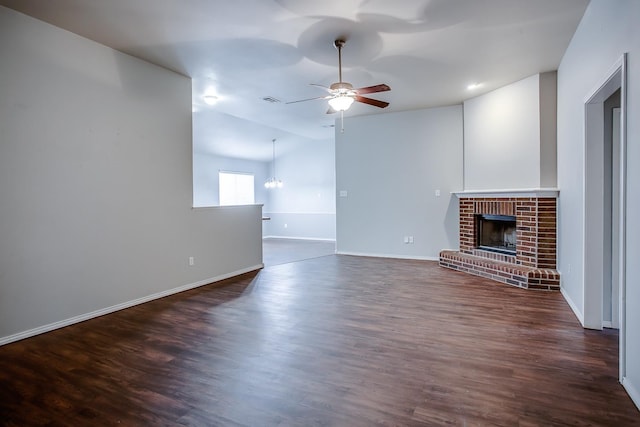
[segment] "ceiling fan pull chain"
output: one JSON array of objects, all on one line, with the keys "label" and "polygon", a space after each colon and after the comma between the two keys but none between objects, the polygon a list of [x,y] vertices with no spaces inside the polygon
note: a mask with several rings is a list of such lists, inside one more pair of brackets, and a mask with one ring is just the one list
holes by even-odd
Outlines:
[{"label": "ceiling fan pull chain", "polygon": [[341,115],[341,133],[344,133],[344,110],[342,110],[340,111]]}]

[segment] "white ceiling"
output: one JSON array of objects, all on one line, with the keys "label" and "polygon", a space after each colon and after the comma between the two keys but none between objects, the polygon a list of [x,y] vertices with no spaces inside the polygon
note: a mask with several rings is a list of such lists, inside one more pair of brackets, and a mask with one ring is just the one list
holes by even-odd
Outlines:
[{"label": "white ceiling", "polygon": [[[325,95],[324,91],[308,83],[327,85],[337,81],[337,52],[332,43],[338,37],[346,37],[347,43],[343,50],[344,79],[358,88],[386,82],[392,91],[367,96],[392,103],[385,110],[357,103],[348,111],[347,116],[383,113],[454,104],[537,73],[556,69],[589,0],[183,0],[0,0],[1,4],[116,49],[191,77],[193,81],[194,150],[265,161],[271,159],[271,140],[277,137],[279,153],[296,145],[334,137],[334,115],[326,115],[326,101],[318,100],[288,105],[284,102]],[[220,100],[213,107],[203,103],[202,95],[209,86],[216,89]],[[481,87],[472,92],[466,88],[471,83],[482,83]],[[281,103],[266,103],[265,97],[277,98]]]}]

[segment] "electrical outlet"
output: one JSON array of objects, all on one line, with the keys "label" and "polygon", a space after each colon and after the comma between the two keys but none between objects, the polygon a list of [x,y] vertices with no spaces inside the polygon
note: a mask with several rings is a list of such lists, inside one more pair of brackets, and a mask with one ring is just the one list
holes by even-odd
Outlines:
[{"label": "electrical outlet", "polygon": [[407,244],[409,243],[409,238],[408,236],[404,236],[404,243]]},{"label": "electrical outlet", "polygon": [[189,257],[188,261],[189,265],[190,266],[194,266],[195,262],[194,261],[194,257]]},{"label": "electrical outlet", "polygon": [[408,239],[410,244],[413,244],[414,242],[414,238],[413,236],[409,236]]},{"label": "electrical outlet", "polygon": [[435,191],[435,195],[436,197],[440,197],[441,195],[441,193],[439,189],[436,189]]}]

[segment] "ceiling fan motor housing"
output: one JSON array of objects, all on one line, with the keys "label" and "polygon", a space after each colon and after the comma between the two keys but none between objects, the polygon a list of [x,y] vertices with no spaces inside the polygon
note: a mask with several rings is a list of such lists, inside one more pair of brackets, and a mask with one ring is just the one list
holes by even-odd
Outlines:
[{"label": "ceiling fan motor housing", "polygon": [[331,91],[335,91],[339,93],[345,93],[352,92],[354,91],[353,86],[352,84],[345,82],[338,82],[331,84],[330,89]]}]

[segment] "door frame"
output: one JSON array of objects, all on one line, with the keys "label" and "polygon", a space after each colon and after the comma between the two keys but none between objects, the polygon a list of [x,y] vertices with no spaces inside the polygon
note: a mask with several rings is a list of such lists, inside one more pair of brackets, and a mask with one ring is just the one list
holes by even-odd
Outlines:
[{"label": "door frame", "polygon": [[584,154],[583,198],[584,202],[583,255],[584,280],[583,307],[583,327],[593,329],[603,329],[603,275],[604,251],[603,247],[604,225],[604,210],[602,199],[604,190],[604,164],[602,155],[604,148],[604,101],[620,88],[621,94],[619,188],[619,202],[617,207],[619,226],[617,239],[619,252],[618,275],[620,313],[619,352],[620,381],[626,376],[626,324],[626,202],[627,185],[626,150],[626,113],[627,55],[625,52],[613,65],[605,76],[584,99],[585,122],[584,127]]}]

